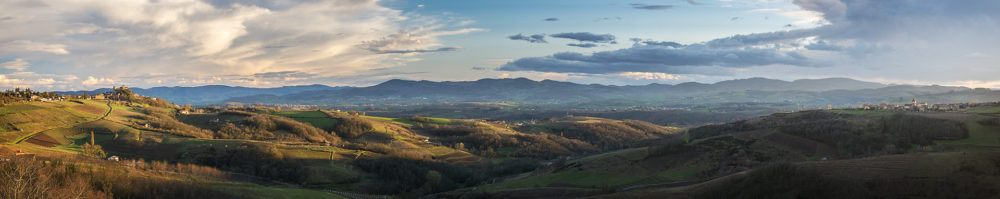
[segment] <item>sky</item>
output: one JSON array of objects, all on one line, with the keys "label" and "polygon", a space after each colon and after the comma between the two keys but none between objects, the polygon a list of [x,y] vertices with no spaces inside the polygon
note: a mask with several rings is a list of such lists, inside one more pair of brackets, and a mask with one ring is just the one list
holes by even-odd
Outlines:
[{"label": "sky", "polygon": [[135,87],[219,85],[258,87],[316,84],[335,86],[369,86],[391,79],[446,81],[467,81],[485,78],[526,78],[615,85],[672,84],[691,81],[709,83],[725,80],[758,77],[787,80],[841,77],[891,84],[943,85],[1000,88],[1000,13],[1000,0],[939,1],[935,0],[511,0],[135,0],[0,0],[0,88],[26,87],[41,90],[82,90],[124,85]]}]

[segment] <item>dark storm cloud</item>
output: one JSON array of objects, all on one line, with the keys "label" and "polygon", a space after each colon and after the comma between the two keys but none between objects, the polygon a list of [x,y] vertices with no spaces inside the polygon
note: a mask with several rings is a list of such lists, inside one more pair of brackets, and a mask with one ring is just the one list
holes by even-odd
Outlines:
[{"label": "dark storm cloud", "polygon": [[591,43],[581,43],[579,44],[568,44],[566,45],[570,46],[585,48],[590,48],[595,47],[598,45]]},{"label": "dark storm cloud", "polygon": [[685,1],[691,5],[704,5],[701,3],[697,2],[693,0],[686,0],[688,1]]},{"label": "dark storm cloud", "polygon": [[547,18],[543,20],[546,21],[551,21],[549,22],[553,21],[557,21],[560,19],[556,18]]},{"label": "dark storm cloud", "polygon": [[632,8],[638,9],[649,10],[663,10],[670,9],[674,7],[673,5],[649,5],[645,4],[633,3],[634,4],[630,4]]},{"label": "dark storm cloud", "polygon": [[508,35],[508,39],[513,40],[520,40],[527,41],[531,43],[548,43],[545,39],[545,35],[543,34],[537,34],[526,36],[522,34],[518,33],[520,34],[509,36]]},{"label": "dark storm cloud", "polygon": [[615,43],[615,36],[608,34],[597,34],[586,32],[572,32],[570,33],[561,33],[550,35],[551,37],[558,38],[570,39],[575,40],[582,42],[607,43]]}]

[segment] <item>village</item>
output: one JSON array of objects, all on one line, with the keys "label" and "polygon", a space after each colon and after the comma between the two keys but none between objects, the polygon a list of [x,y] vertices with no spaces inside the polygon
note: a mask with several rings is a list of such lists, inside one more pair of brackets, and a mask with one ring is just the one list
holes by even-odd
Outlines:
[{"label": "village", "polygon": [[932,111],[937,112],[942,112],[957,111],[979,106],[996,105],[1000,104],[1000,101],[992,102],[970,102],[964,103],[942,104],[930,104],[926,102],[918,103],[917,99],[913,97],[911,103],[901,105],[899,104],[894,104],[882,103],[877,105],[873,104],[866,104],[860,105],[855,109],[862,110],[878,110],[901,111],[924,112]]}]

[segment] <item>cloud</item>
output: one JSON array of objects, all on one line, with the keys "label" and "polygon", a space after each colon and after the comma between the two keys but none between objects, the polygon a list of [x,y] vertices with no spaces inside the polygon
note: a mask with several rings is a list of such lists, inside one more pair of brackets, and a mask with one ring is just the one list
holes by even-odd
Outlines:
[{"label": "cloud", "polygon": [[637,38],[631,38],[630,40],[634,42],[634,45],[658,46],[670,47],[677,48],[682,47],[685,45],[676,42],[664,41],[657,41],[645,40]]},{"label": "cloud", "polygon": [[686,0],[687,3],[691,5],[704,5],[701,3],[697,2],[693,0]]},{"label": "cloud", "polygon": [[823,18],[823,14],[819,12],[809,10],[797,9],[786,9],[766,8],[764,9],[756,9],[749,11],[755,13],[772,13],[791,18],[796,21],[792,24],[801,26],[810,25],[824,25],[830,22]]},{"label": "cloud", "polygon": [[775,48],[757,48],[719,49],[700,44],[698,45],[689,45],[679,48],[660,46],[641,45],[619,50],[596,52],[591,55],[569,52],[556,53],[550,56],[522,58],[508,63],[498,69],[504,71],[527,71],[569,73],[606,74],[625,72],[656,72],[678,74],[714,74],[725,73],[721,71],[711,71],[702,69],[715,67],[728,68],[742,68],[761,65],[770,65],[779,64],[804,66],[816,64],[800,54],[792,52],[784,53]]},{"label": "cloud", "polygon": [[606,21],[614,19],[615,20],[620,20],[618,21],[622,20],[622,17],[618,16],[614,16],[616,17],[611,18],[613,17],[604,17],[593,20],[593,22],[597,22]]},{"label": "cloud", "polygon": [[68,88],[73,88],[72,82],[78,79],[76,76],[70,75],[39,74],[31,72],[12,72],[14,73],[0,74],[0,88],[29,88],[41,90],[53,90],[58,89],[65,90]]},{"label": "cloud", "polygon": [[585,43],[575,44],[571,43],[566,45],[571,46],[585,48],[590,48],[595,47],[598,45],[591,43]]},{"label": "cloud", "polygon": [[91,76],[87,76],[89,77],[85,80],[81,82],[83,85],[92,86],[102,86],[111,85],[115,83],[115,81],[109,78],[95,78]]},{"label": "cloud", "polygon": [[509,36],[508,35],[508,39],[513,40],[520,40],[527,41],[531,43],[548,43],[545,39],[545,35],[543,34],[537,34],[526,36],[522,34],[518,33],[520,34]]},{"label": "cloud", "polygon": [[806,49],[811,50],[833,51],[840,51],[844,49],[844,47],[836,45],[832,43],[828,43],[825,41],[817,41],[819,42],[809,44],[804,46]]},{"label": "cloud", "polygon": [[372,51],[378,53],[383,54],[400,54],[421,53],[440,52],[455,51],[463,48],[459,47],[441,47],[443,48],[429,49],[418,49],[396,50],[374,50]]},{"label": "cloud", "polygon": [[0,46],[0,52],[12,53],[25,52],[41,52],[60,55],[66,55],[71,53],[65,49],[67,45],[59,44],[53,44],[47,43],[35,42],[28,40],[16,40],[3,44],[3,46]]},{"label": "cloud", "polygon": [[6,62],[0,63],[0,68],[9,69],[17,71],[23,71],[27,68],[29,67],[29,63],[19,58],[14,60]]},{"label": "cloud", "polygon": [[638,72],[622,72],[615,75],[635,80],[680,80],[682,76],[664,73],[639,72]]},{"label": "cloud", "polygon": [[407,47],[424,45],[430,42],[428,36],[406,32],[400,32],[376,40],[366,41],[361,44],[361,48],[368,50],[375,53],[384,54],[397,54],[418,53],[454,51],[462,48],[460,47],[444,47],[433,49],[401,49]]},{"label": "cloud", "polygon": [[633,3],[634,4],[630,4],[632,8],[638,9],[649,10],[663,10],[670,9],[674,7],[673,5],[649,5],[645,4]]},{"label": "cloud", "polygon": [[615,43],[615,36],[610,34],[597,34],[586,32],[571,32],[569,33],[561,33],[550,35],[551,37],[558,38],[562,38],[576,40],[582,42],[607,43]]},{"label": "cloud", "polygon": [[[354,74],[373,68],[397,67],[418,59],[413,54],[459,50],[458,46],[444,44],[439,38],[443,36],[469,33],[484,30],[466,27],[476,22],[457,16],[425,16],[380,5],[380,1],[362,0],[318,1],[264,1],[196,0],[168,1],[142,0],[120,2],[95,0],[42,0],[38,1],[0,1],[0,29],[5,30],[0,36],[0,53],[32,60],[47,60],[33,64],[24,71],[33,70],[113,79],[132,86],[161,85],[157,82],[175,85],[196,85],[206,83],[253,86],[246,82],[233,82],[236,78],[218,78],[233,76],[246,76],[261,73],[288,71],[308,71],[316,76],[304,78],[338,81],[334,79],[323,79],[334,74]],[[160,79],[122,78],[158,74]],[[278,86],[291,82],[271,81],[274,85],[256,85],[261,86]],[[85,86],[80,79],[74,85]]]},{"label": "cloud", "polygon": [[548,22],[557,21],[560,19],[556,18],[547,18],[545,19],[543,20],[545,21],[550,21]]},{"label": "cloud", "polygon": [[276,72],[256,73],[251,76],[255,78],[275,80],[290,81],[306,79],[317,76],[318,75],[297,71],[279,71],[281,72]]}]

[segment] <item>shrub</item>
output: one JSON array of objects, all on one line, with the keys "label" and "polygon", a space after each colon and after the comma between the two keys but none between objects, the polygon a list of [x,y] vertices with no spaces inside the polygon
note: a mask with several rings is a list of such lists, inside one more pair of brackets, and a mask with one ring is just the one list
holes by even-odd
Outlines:
[{"label": "shrub", "polygon": [[336,132],[339,136],[349,138],[357,138],[366,133],[375,129],[370,122],[365,121],[362,119],[354,117],[341,117],[338,122],[334,128],[334,132]]}]

